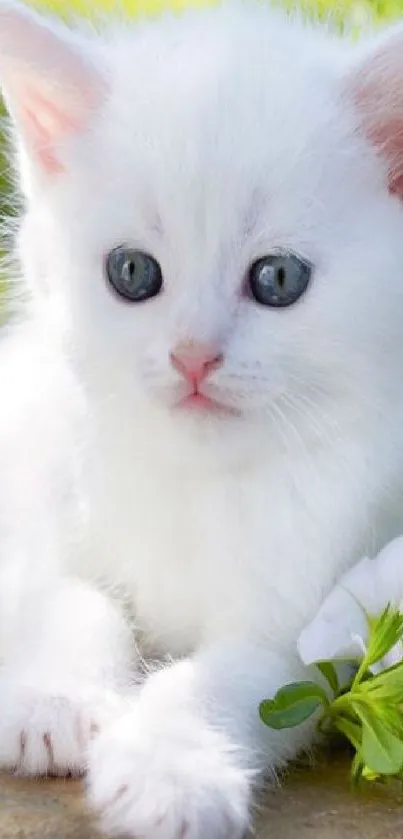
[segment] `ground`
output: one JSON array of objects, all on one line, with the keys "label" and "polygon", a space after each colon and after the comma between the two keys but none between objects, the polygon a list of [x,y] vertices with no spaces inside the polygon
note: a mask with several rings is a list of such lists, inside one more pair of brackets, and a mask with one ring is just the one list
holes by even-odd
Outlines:
[{"label": "ground", "polygon": [[[371,787],[359,793],[350,788],[348,777],[348,756],[342,753],[322,755],[316,759],[316,765],[295,768],[283,781],[280,789],[268,791],[263,795],[261,812],[257,822],[256,839],[357,839],[403,839],[403,797],[399,799],[399,789],[393,788]],[[0,839],[100,839],[95,826],[83,803],[80,784],[73,781],[48,781],[36,782],[0,775]]]}]

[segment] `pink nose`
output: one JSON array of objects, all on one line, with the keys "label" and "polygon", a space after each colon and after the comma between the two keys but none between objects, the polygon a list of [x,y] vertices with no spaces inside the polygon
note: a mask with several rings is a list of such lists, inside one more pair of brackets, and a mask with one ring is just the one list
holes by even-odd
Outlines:
[{"label": "pink nose", "polygon": [[170,359],[173,366],[188,382],[194,386],[197,385],[207,377],[213,370],[218,368],[223,363],[223,355],[217,351],[217,347],[208,344],[188,341],[178,344],[170,355]]}]

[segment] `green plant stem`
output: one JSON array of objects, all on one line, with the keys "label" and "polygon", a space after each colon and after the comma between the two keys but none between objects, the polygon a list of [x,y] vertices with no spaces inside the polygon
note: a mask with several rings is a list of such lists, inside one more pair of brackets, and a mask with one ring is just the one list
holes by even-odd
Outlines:
[{"label": "green plant stem", "polygon": [[360,683],[367,670],[366,656],[360,664],[351,686],[350,691],[351,692],[355,691],[354,690]]}]

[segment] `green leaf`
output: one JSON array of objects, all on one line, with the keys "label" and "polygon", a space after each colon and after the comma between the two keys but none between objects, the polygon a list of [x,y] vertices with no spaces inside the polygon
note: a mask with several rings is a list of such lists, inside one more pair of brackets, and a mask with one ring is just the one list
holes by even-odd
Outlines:
[{"label": "green leaf", "polygon": [[383,658],[395,645],[402,638],[403,632],[403,614],[389,602],[382,613],[375,617],[367,616],[369,635],[366,654],[364,658],[366,669]]},{"label": "green leaf", "polygon": [[365,766],[363,762],[361,753],[358,750],[353,759],[351,767],[351,779],[354,786],[358,785],[358,784],[362,777]]},{"label": "green leaf", "polygon": [[403,663],[399,662],[383,671],[366,679],[357,686],[357,692],[364,694],[371,694],[373,701],[383,700],[387,700],[392,703],[403,704]]},{"label": "green leaf", "polygon": [[372,772],[380,774],[394,775],[402,769],[403,763],[403,743],[393,734],[387,729],[381,726],[377,729],[365,725],[363,726],[362,749],[362,753],[367,766]]},{"label": "green leaf", "polygon": [[262,720],[267,726],[276,729],[290,728],[300,724],[310,717],[320,706],[328,706],[329,702],[325,691],[314,682],[302,681],[283,686],[278,692],[273,699],[265,700],[260,704],[259,712]]},{"label": "green leaf", "polygon": [[266,700],[261,703],[260,708],[260,715],[263,722],[269,727],[276,729],[292,728],[299,725],[313,715],[320,706],[322,702],[316,698],[301,700],[288,708],[279,710],[274,700]]},{"label": "green leaf", "polygon": [[334,725],[340,732],[344,734],[357,751],[361,748],[362,731],[362,726],[357,722],[352,721],[347,717],[340,715],[334,721]]},{"label": "green leaf", "polygon": [[366,766],[374,773],[392,775],[396,774],[402,769],[403,763],[403,742],[387,727],[382,722],[376,715],[365,710],[361,709],[360,714],[363,723],[361,752],[362,758]]},{"label": "green leaf", "polygon": [[321,673],[327,681],[334,694],[338,693],[340,688],[338,676],[335,668],[333,664],[329,661],[325,661],[321,662],[317,662],[316,666]]},{"label": "green leaf", "polygon": [[359,718],[363,724],[375,718],[382,727],[387,729],[399,739],[403,740],[403,717],[401,711],[397,705],[373,694],[369,693],[361,695],[357,692],[349,694],[350,698],[347,702],[349,707]]}]

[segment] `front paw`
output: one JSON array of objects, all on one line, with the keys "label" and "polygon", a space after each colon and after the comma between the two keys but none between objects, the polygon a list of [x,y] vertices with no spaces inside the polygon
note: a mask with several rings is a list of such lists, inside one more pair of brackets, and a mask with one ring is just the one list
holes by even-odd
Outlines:
[{"label": "front paw", "polygon": [[121,714],[121,706],[115,696],[97,688],[84,688],[80,685],[58,688],[45,682],[27,684],[22,680],[15,681],[4,677],[0,679],[0,767],[12,770],[21,775],[65,775],[82,775],[86,769],[88,747],[92,738],[97,735],[106,721],[110,721],[118,706]]},{"label": "front paw", "polygon": [[174,721],[153,718],[139,702],[132,711],[111,725],[91,745],[89,754],[88,793],[89,802],[100,814],[102,828],[109,834],[132,836],[144,839],[241,839],[248,825],[248,812],[250,793],[250,776],[241,766],[223,735],[210,729],[199,718],[179,717]]}]

